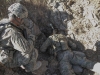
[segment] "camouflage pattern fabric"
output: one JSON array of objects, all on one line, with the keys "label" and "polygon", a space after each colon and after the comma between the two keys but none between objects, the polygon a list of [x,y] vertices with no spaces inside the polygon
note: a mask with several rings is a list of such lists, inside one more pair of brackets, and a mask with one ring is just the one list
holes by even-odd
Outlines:
[{"label": "camouflage pattern fabric", "polygon": [[47,38],[47,39],[43,44],[40,49],[42,52],[45,52],[47,48],[51,45],[53,45],[54,49],[51,51],[55,52],[53,53],[57,55],[58,60],[59,64],[59,68],[62,75],[75,75],[75,73],[72,67],[72,65],[80,65],[78,66],[83,67],[91,70],[96,62],[93,62],[87,59],[86,60],[85,54],[81,52],[75,51],[72,52],[70,48],[69,49],[68,44],[73,44],[73,42],[68,43],[69,41],[64,35],[60,34],[56,34],[49,36],[49,38]]},{"label": "camouflage pattern fabric", "polygon": [[[80,52],[78,53],[78,51],[71,52],[71,51],[63,51],[62,53],[59,53],[59,55],[57,57],[58,57],[59,64],[60,65],[59,68],[62,75],[65,75],[68,74],[68,75],[75,75],[74,71],[72,67],[73,65],[79,65],[80,67],[83,67],[91,70],[96,62],[93,62],[87,59],[86,59],[86,57],[84,56],[84,53],[82,53]],[[80,56],[82,54],[83,56]],[[79,55],[79,54],[81,54]],[[78,54],[77,53],[78,53]]]},{"label": "camouflage pattern fabric", "polygon": [[[0,62],[6,66],[11,68],[16,67],[18,67],[22,65],[28,65],[31,61],[31,63],[33,62],[32,66],[33,64],[34,66],[34,62],[36,62],[38,54],[38,53],[35,49],[33,45],[35,38],[34,40],[34,35],[31,34],[27,36],[27,39],[24,37],[20,29],[19,30],[16,26],[12,26],[9,22],[8,25],[7,23],[4,30],[3,28],[3,30],[0,34],[0,46],[2,54],[0,55]],[[4,52],[6,52],[6,53],[3,57]],[[5,57],[7,57],[6,59],[2,59]],[[1,28],[3,27],[1,26],[0,26]]]}]

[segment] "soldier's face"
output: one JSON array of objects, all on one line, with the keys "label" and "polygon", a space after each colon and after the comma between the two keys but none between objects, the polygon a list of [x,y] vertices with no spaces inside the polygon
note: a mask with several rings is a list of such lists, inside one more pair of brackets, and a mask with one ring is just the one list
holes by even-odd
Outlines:
[{"label": "soldier's face", "polygon": [[22,23],[22,19],[21,19],[17,17],[16,16],[17,26],[20,26]]}]

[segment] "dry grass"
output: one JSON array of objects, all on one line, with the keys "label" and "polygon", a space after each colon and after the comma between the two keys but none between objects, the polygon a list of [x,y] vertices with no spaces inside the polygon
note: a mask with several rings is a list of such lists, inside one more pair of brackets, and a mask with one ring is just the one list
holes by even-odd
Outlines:
[{"label": "dry grass", "polygon": [[15,2],[15,0],[0,0],[0,19],[4,18],[2,17],[7,17],[7,9],[9,5]]},{"label": "dry grass", "polygon": [[[16,2],[16,0],[0,0],[0,3],[2,3],[2,4],[0,4],[0,19],[4,17],[7,17],[7,9],[9,5],[11,5],[12,3]],[[41,7],[45,7],[46,6],[46,2],[47,0],[25,0],[26,3],[28,3],[32,5],[31,7],[28,8],[33,8],[33,9],[36,8],[38,12],[41,14],[44,14],[41,12]],[[34,8],[33,8],[34,5]],[[32,4],[33,4],[33,5]]]}]

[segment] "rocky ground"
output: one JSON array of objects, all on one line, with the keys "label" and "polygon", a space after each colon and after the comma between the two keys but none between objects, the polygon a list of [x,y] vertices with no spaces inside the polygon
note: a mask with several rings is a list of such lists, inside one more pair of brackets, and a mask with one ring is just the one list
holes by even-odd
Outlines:
[{"label": "rocky ground", "polygon": [[[11,4],[15,2],[22,1],[21,3],[26,6],[29,12],[29,18],[37,25],[38,25],[42,33],[43,32],[45,34],[46,38],[52,33],[52,29],[51,26],[52,26],[57,29],[58,29],[58,32],[62,32],[62,34],[67,35],[65,36],[69,37],[76,43],[77,47],[75,50],[81,51],[85,53],[88,59],[93,60],[91,61],[96,61],[100,62],[100,0],[0,0],[0,18],[6,17],[7,15],[7,7]],[[45,53],[46,54],[39,52],[39,56],[38,60],[40,60],[43,62],[43,66],[37,72],[36,71],[37,75],[62,75],[59,73],[59,69],[57,63],[56,58],[52,57],[49,57],[49,55]],[[18,68],[12,68],[14,69],[5,68],[4,66],[0,65],[0,75],[33,75],[32,73],[28,73],[23,70],[24,69]],[[36,45],[36,47],[39,51],[39,48],[43,42],[45,40],[43,36],[39,35],[42,37],[37,38]],[[86,69],[85,68],[81,75],[100,75],[92,72]],[[40,39],[43,38],[43,40]]]}]

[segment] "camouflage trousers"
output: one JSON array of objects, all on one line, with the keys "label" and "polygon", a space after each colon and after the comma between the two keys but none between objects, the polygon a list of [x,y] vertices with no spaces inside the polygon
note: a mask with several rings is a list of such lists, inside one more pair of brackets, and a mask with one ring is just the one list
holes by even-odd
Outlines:
[{"label": "camouflage trousers", "polygon": [[59,67],[61,74],[62,75],[75,75],[75,73],[72,67],[72,65],[80,65],[78,66],[82,67],[89,69],[92,69],[95,63],[96,62],[89,61],[91,60],[86,59],[85,54],[81,52],[75,51],[71,52],[73,51],[65,51],[58,53],[57,57],[59,62]]},{"label": "camouflage trousers", "polygon": [[13,55],[13,59],[4,64],[7,68],[8,67],[12,68],[17,67],[24,66],[27,71],[33,71],[34,66],[36,63],[38,55],[38,51],[36,49],[34,50],[30,53],[22,53],[18,51],[14,52]]}]

